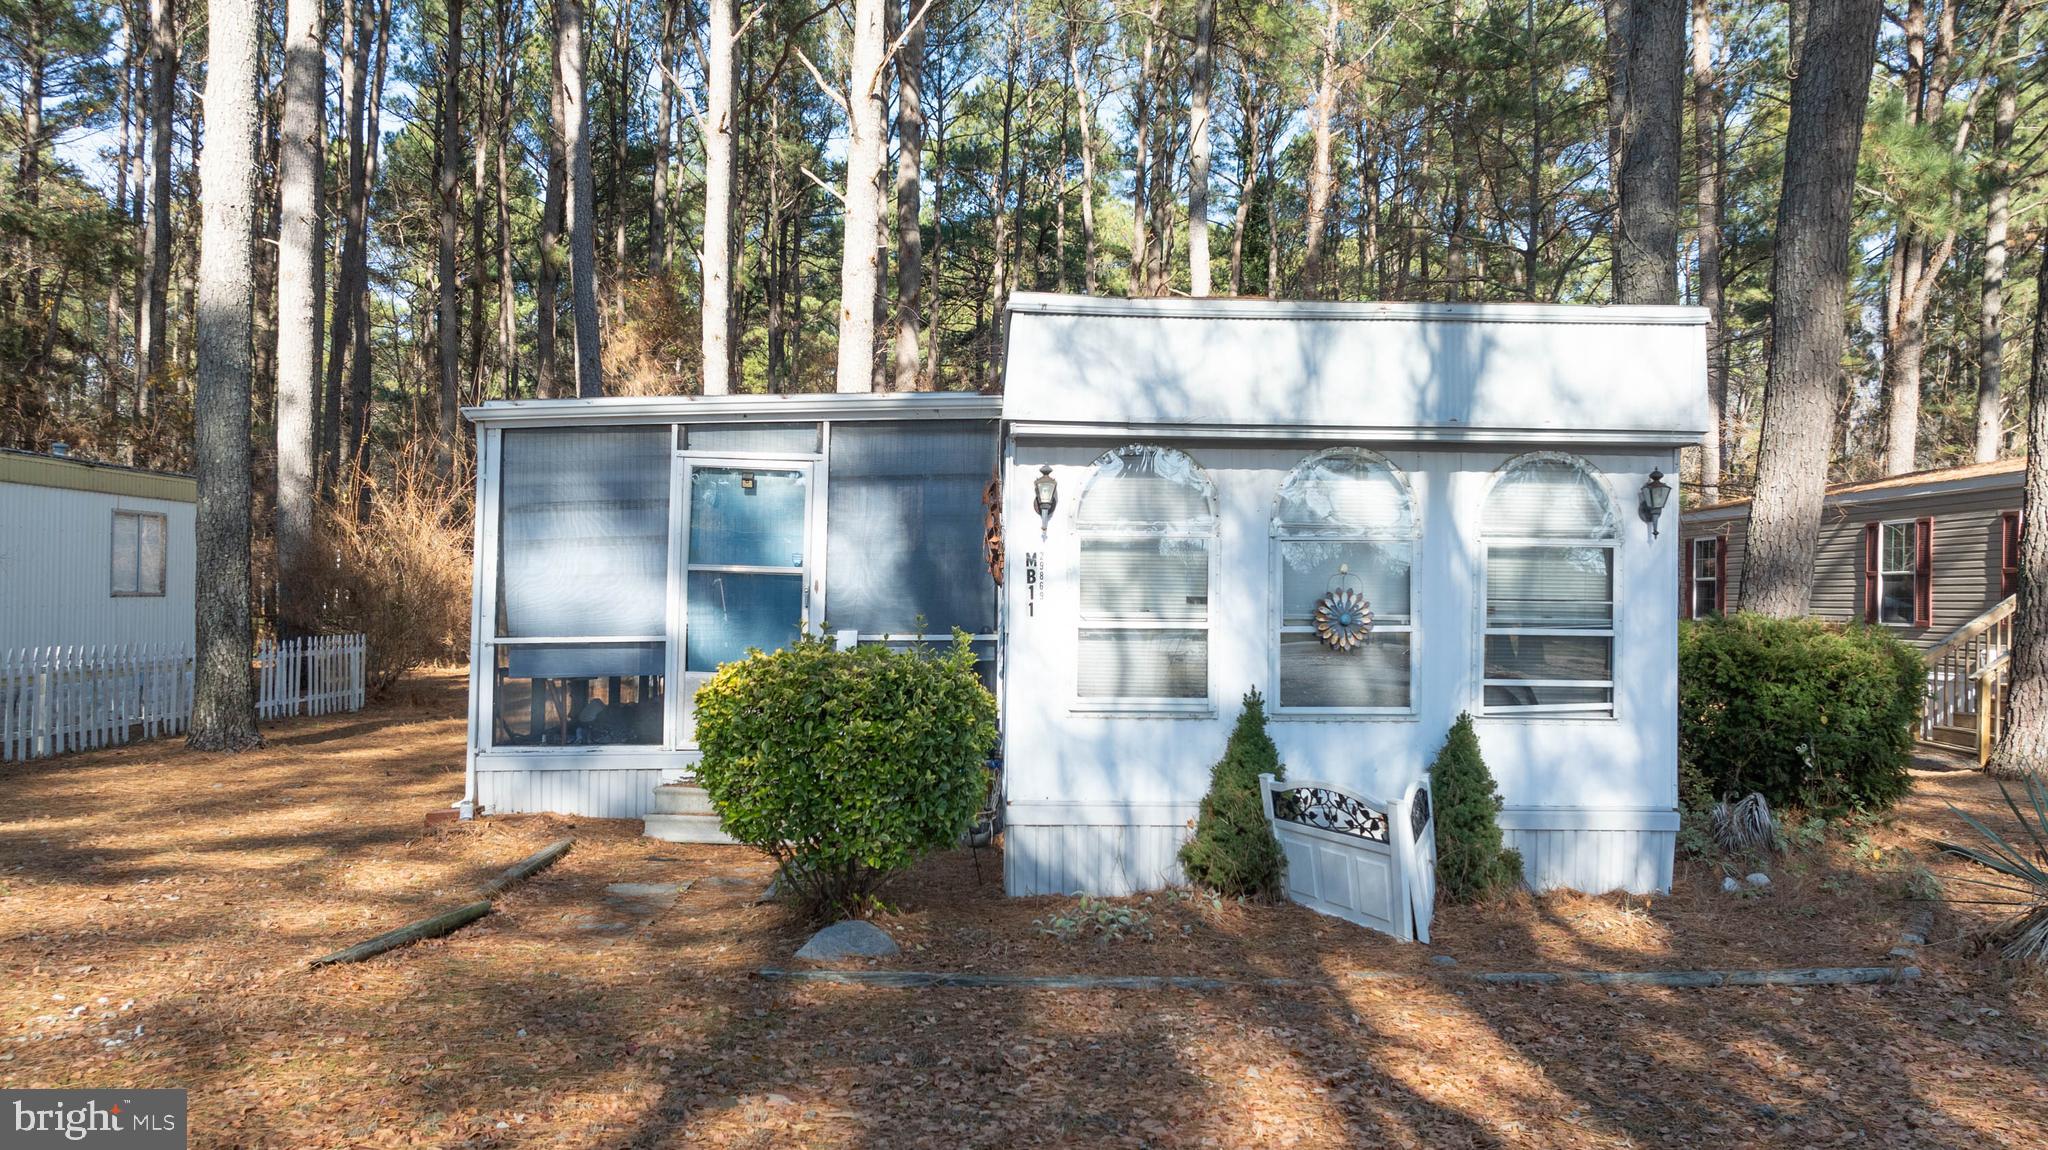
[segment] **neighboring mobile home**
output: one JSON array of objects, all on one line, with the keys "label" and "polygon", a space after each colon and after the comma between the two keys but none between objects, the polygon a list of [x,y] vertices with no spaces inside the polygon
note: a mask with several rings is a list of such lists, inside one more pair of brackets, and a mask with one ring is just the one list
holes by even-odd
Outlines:
[{"label": "neighboring mobile home", "polygon": [[196,483],[191,477],[49,455],[0,450],[0,589],[0,653],[28,648],[161,644],[189,648],[194,640],[195,524]]},{"label": "neighboring mobile home", "polygon": [[[1166,885],[1244,691],[1263,691],[1288,774],[1391,799],[1414,792],[1456,715],[1470,710],[1507,805],[1501,821],[1535,885],[1654,891],[1669,886],[1677,820],[1675,536],[1645,511],[1705,424],[1704,312],[1697,309],[1115,300],[1020,293],[1010,301],[1006,393],[521,401],[470,409],[479,430],[479,516],[467,810],[551,810],[618,817],[647,814],[655,785],[686,777],[695,758],[689,693],[722,661],[785,641],[806,624],[848,641],[902,643],[960,625],[987,649],[1002,707],[1007,888],[1013,893],[1117,893]],[[1368,603],[1372,622],[1336,642],[1316,612],[1338,592]],[[1000,470],[994,516],[982,493]]]},{"label": "neighboring mobile home", "polygon": [[[1996,682],[1992,697],[2001,699],[2018,571],[2018,540],[2026,460],[2017,458],[1830,486],[1824,499],[1809,613],[1820,619],[1881,625],[1923,650],[1930,663],[1930,684],[1922,734],[1927,739],[1974,752],[1994,740],[2000,708],[1979,708],[1977,678],[1989,674]],[[1691,618],[1734,610],[1740,601],[1750,503],[1742,499],[1695,508],[1680,516],[1681,558],[1678,604],[1680,616]]]},{"label": "neighboring mobile home", "polygon": [[[1824,500],[1809,613],[1831,621],[1879,623],[1894,629],[1902,639],[1927,649],[2016,592],[2017,536],[2024,481],[2024,457],[1829,486]],[[1680,515],[1681,563],[1680,615],[1690,618],[1734,609],[1739,601],[1749,514],[1747,499],[1691,508]]]}]

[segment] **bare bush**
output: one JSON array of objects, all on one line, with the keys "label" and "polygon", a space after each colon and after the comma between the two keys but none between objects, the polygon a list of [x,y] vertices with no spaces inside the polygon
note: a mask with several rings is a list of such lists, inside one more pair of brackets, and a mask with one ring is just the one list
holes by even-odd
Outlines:
[{"label": "bare bush", "polygon": [[472,511],[464,483],[439,480],[421,453],[407,453],[383,483],[373,486],[362,509],[349,499],[321,507],[307,569],[294,574],[298,603],[304,604],[303,628],[325,632],[361,632],[368,638],[368,688],[381,695],[410,670],[426,664],[460,661],[467,657],[471,590]]}]

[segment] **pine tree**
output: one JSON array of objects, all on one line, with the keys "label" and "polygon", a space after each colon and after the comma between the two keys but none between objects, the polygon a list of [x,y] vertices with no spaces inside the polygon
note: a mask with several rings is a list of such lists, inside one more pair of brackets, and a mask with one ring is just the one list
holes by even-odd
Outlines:
[{"label": "pine tree", "polygon": [[1504,804],[1495,789],[1495,782],[1484,761],[1469,714],[1460,714],[1431,768],[1431,791],[1435,806],[1438,889],[1451,902],[1473,902],[1504,890],[1520,880],[1522,863],[1519,852],[1504,848],[1497,817]]},{"label": "pine tree", "polygon": [[1243,708],[1221,758],[1212,770],[1210,789],[1202,800],[1194,836],[1179,853],[1189,881],[1231,897],[1272,898],[1279,896],[1285,861],[1265,814],[1259,777],[1263,772],[1278,779],[1286,777],[1276,747],[1267,732],[1263,698],[1255,688],[1244,696]]}]

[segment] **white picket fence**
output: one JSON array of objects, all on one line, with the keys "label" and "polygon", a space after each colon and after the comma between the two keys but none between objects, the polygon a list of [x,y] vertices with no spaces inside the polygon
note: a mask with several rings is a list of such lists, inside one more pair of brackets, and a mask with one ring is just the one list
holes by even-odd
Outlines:
[{"label": "white picket fence", "polygon": [[[0,651],[0,761],[17,761],[183,733],[189,724],[193,692],[193,654],[189,648],[166,645],[112,645],[84,647],[51,647]],[[258,688],[258,715],[264,719],[360,710],[365,697],[366,641],[361,634],[260,642],[251,664]]]}]

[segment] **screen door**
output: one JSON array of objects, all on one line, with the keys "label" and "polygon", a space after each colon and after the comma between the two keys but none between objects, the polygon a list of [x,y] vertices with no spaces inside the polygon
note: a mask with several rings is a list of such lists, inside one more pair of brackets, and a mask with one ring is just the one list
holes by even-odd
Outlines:
[{"label": "screen door", "polygon": [[722,664],[743,657],[751,647],[771,652],[799,638],[807,616],[812,464],[799,462],[686,459],[683,464],[684,552],[681,593],[683,744],[695,745],[694,693]]}]

